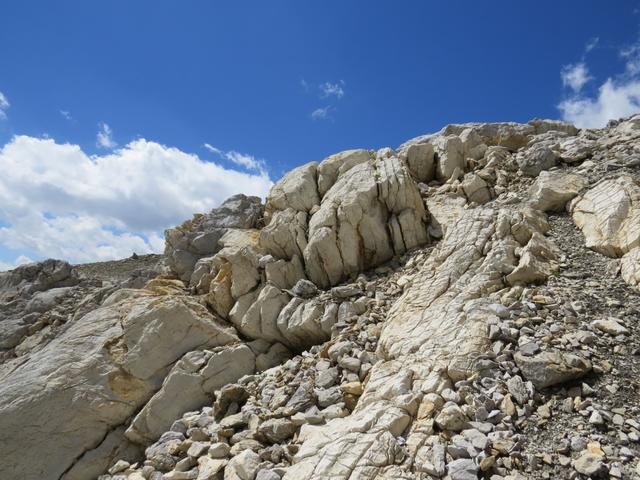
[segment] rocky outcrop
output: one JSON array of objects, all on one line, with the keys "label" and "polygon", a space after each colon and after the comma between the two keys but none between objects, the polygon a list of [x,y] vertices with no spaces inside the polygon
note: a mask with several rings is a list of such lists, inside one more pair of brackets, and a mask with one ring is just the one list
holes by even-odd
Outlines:
[{"label": "rocky outcrop", "polygon": [[345,151],[292,170],[274,185],[263,207],[260,199],[236,195],[214,210],[167,231],[166,270],[106,282],[78,274],[98,268],[50,263],[0,275],[1,348],[0,383],[0,442],[12,473],[19,478],[127,480],[229,480],[383,479],[570,478],[576,475],[630,476],[640,437],[640,425],[635,421],[637,357],[630,354],[640,349],[634,314],[640,306],[638,283],[637,204],[640,121],[630,119],[601,130],[582,130],[558,121],[450,125],[435,134],[418,137],[395,149]]},{"label": "rocky outcrop", "polygon": [[99,449],[112,430],[120,426],[159,389],[168,369],[185,353],[200,347],[222,345],[238,341],[233,330],[217,321],[204,308],[187,296],[160,296],[144,291],[119,291],[106,300],[102,307],[67,325],[66,330],[41,349],[5,364],[0,373],[0,445],[6,456],[5,468],[24,479],[59,478],[77,462],[92,461],[92,450]]},{"label": "rocky outcrop", "polygon": [[325,195],[319,209],[309,220],[307,245],[303,253],[307,275],[317,285],[325,288],[338,283],[347,277],[387,261],[396,255],[427,242],[425,210],[417,187],[408,170],[396,157],[378,157],[376,160],[358,165],[347,171]]},{"label": "rocky outcrop", "polygon": [[218,242],[229,229],[249,229],[257,227],[263,214],[263,207],[258,197],[249,197],[240,194],[229,198],[219,207],[212,210],[207,214],[198,214],[182,224],[165,232],[166,245],[165,250],[166,261],[169,267],[185,282],[189,282],[197,261],[201,258],[215,254],[221,248]]}]

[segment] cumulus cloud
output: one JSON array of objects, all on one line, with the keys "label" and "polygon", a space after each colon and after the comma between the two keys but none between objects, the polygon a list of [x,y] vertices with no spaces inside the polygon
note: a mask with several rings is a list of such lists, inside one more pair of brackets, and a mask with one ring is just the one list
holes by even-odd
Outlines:
[{"label": "cumulus cloud", "polygon": [[97,146],[102,148],[109,149],[114,149],[117,145],[113,138],[113,134],[112,130],[108,124],[102,122],[97,126],[99,126],[99,130],[97,134]]},{"label": "cumulus cloud", "polygon": [[[581,88],[591,79],[585,64],[582,71],[574,70],[561,71],[563,83],[571,88],[572,93],[562,100],[558,106],[563,119],[573,123],[580,128],[603,128],[609,120],[629,116],[640,112],[640,42],[620,50],[620,56],[625,60],[625,67],[623,72],[616,76],[607,78],[598,88],[594,95],[586,95]],[[585,49],[587,52],[595,47],[596,43],[591,46],[592,40]]]},{"label": "cumulus cloud", "polygon": [[163,251],[163,229],[178,224],[196,212],[205,212],[218,205],[226,198],[238,192],[265,197],[272,183],[266,173],[253,174],[225,168],[213,162],[207,162],[194,155],[141,138],[109,154],[92,156],[86,154],[78,145],[57,143],[53,140],[26,136],[17,136],[0,149],[0,230],[0,244],[35,257],[58,257],[74,262],[86,262],[127,257],[134,252],[143,254]]},{"label": "cumulus cloud", "polygon": [[24,264],[31,263],[33,260],[27,256],[23,255],[19,255],[12,263],[7,263],[0,260],[0,272],[4,271],[11,270],[19,266]]},{"label": "cumulus cloud", "polygon": [[62,117],[69,121],[72,121],[73,119],[73,118],[69,111],[64,110],[60,110],[59,112]]},{"label": "cumulus cloud", "polygon": [[233,150],[229,151],[224,151],[211,145],[212,144],[206,143],[203,146],[208,150],[213,153],[232,162],[233,163],[246,169],[261,172],[265,172],[265,164],[264,160],[259,159],[251,155],[238,152]]},{"label": "cumulus cloud", "polygon": [[584,85],[590,80],[592,79],[584,62],[579,62],[579,63],[562,66],[561,75],[563,85],[571,88],[575,93],[579,93]]},{"label": "cumulus cloud", "polygon": [[5,95],[1,92],[0,93],[0,120],[6,119],[7,118],[6,111],[10,106],[10,104],[8,100]]},{"label": "cumulus cloud", "polygon": [[330,114],[330,106],[325,106],[327,107],[323,107],[315,109],[311,114],[311,118],[314,120],[322,120],[329,119],[330,117],[329,112]]}]

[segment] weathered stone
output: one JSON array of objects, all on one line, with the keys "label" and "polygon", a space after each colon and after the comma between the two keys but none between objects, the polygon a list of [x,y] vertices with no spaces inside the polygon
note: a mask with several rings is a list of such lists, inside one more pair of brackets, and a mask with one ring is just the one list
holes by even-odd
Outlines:
[{"label": "weathered stone", "polygon": [[322,288],[337,284],[347,276],[378,265],[398,254],[427,242],[424,207],[417,187],[406,168],[397,158],[368,162],[357,165],[341,176],[324,198],[319,210],[314,214],[309,222],[308,244],[304,252],[305,266],[309,279]]},{"label": "weathered stone", "polygon": [[258,455],[251,450],[247,449],[232,458],[225,468],[224,480],[254,480],[254,479],[259,467],[260,459]]},{"label": "weathered stone", "polygon": [[200,214],[176,227],[165,231],[165,255],[169,266],[183,281],[189,281],[197,261],[201,258],[212,255],[220,249],[218,242],[229,228],[246,229],[255,228],[264,211],[259,197],[250,197],[240,194],[229,198],[219,207],[212,210],[207,214]]},{"label": "weathered stone", "polygon": [[585,236],[587,246],[605,255],[614,257],[623,255],[636,247],[640,246],[640,187],[637,182],[628,176],[622,176],[615,179],[604,180],[573,201],[570,208],[576,225],[580,228]]},{"label": "weathered stone", "polygon": [[529,380],[538,388],[544,388],[578,378],[588,373],[592,369],[591,362],[577,355],[573,354],[564,353],[557,351],[545,351],[533,356],[525,356],[517,352],[514,356],[515,361],[525,377]]},{"label": "weathered stone", "polygon": [[290,208],[296,211],[304,212],[308,212],[315,206],[320,204],[320,198],[317,185],[317,169],[318,165],[315,161],[296,168],[289,172],[272,187],[267,198],[265,210],[265,214],[269,217],[276,211]]},{"label": "weathered stone", "polygon": [[588,185],[588,181],[580,175],[543,171],[539,175],[529,191],[529,205],[533,208],[543,211],[559,211],[563,210],[568,202],[579,194]]},{"label": "weathered stone", "polygon": [[321,162],[317,167],[318,175],[318,190],[320,197],[323,197],[327,192],[336,182],[339,177],[355,166],[370,160],[372,154],[367,150],[348,150],[330,156]]},{"label": "weathered stone", "polygon": [[536,176],[544,170],[548,170],[556,165],[558,160],[558,155],[546,145],[542,142],[533,145],[531,148],[519,153],[516,157],[520,170],[526,175],[531,176]]},{"label": "weathered stone", "polygon": [[280,443],[291,437],[297,431],[297,427],[291,420],[284,418],[276,418],[267,420],[260,425],[258,429],[258,434],[267,441],[273,443]]},{"label": "weathered stone", "polygon": [[148,443],[156,439],[168,429],[174,419],[180,417],[184,412],[200,408],[209,402],[213,392],[230,383],[237,381],[240,377],[253,373],[255,369],[255,357],[250,348],[245,345],[220,347],[212,352],[195,351],[187,353],[171,370],[165,379],[161,388],[146,404],[134,419],[127,431],[128,438],[139,443]]},{"label": "weathered stone", "polygon": [[591,322],[591,326],[605,333],[613,335],[628,334],[629,330],[618,322],[615,318],[610,317],[606,319],[598,319]]},{"label": "weathered stone", "polygon": [[626,283],[637,290],[640,290],[640,247],[635,247],[621,257],[621,276]]},{"label": "weathered stone", "polygon": [[[4,466],[23,478],[36,478],[46,473],[47,478],[58,478],[80,456],[100,447],[109,430],[121,424],[149,399],[160,386],[168,367],[185,353],[200,346],[217,346],[238,340],[233,331],[219,323],[198,302],[183,296],[154,296],[138,290],[134,295],[115,303],[105,302],[105,306],[83,317],[41,349],[21,359],[20,363],[5,369],[0,373],[0,446],[7,456]],[[31,429],[24,429],[26,421],[36,426]],[[67,434],[70,429],[75,433],[71,436]],[[48,458],[56,458],[53,465]],[[94,457],[93,462],[103,461]],[[48,455],[40,454],[46,450]]]}]

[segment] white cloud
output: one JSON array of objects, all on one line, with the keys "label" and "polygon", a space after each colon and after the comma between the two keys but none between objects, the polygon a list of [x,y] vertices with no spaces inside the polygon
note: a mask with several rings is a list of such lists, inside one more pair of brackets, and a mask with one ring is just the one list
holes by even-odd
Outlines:
[{"label": "white cloud", "polygon": [[102,148],[109,149],[114,149],[117,145],[113,138],[113,134],[112,130],[108,124],[101,122],[99,125],[99,130],[97,134],[97,146]]},{"label": "white cloud", "polygon": [[311,114],[311,118],[314,120],[322,120],[330,118],[330,115],[329,115],[331,107],[329,106],[325,106],[327,107],[323,107],[315,109]]},{"label": "white cloud", "polygon": [[569,86],[575,93],[579,93],[584,85],[590,80],[592,79],[584,62],[577,63],[563,66],[561,70],[561,77],[564,86]]},{"label": "white cloud", "polygon": [[594,37],[589,40],[585,46],[585,53],[588,53],[594,49],[599,43],[599,37]]},{"label": "white cloud", "polygon": [[346,94],[343,88],[345,85],[345,81],[341,80],[336,83],[326,82],[320,85],[321,95],[322,98],[326,98],[329,97],[334,96],[339,99],[343,97]]},{"label": "white cloud", "polygon": [[309,91],[310,87],[307,81],[303,78],[300,79],[300,84],[304,91],[307,92]]},{"label": "white cloud", "polygon": [[264,160],[258,159],[251,155],[238,152],[233,150],[225,152],[218,148],[206,142],[203,146],[208,150],[213,153],[232,162],[233,163],[246,169],[261,172],[265,172],[265,164]]},{"label": "white cloud", "polygon": [[609,120],[630,116],[640,111],[640,80],[627,82],[617,82],[609,77],[600,87],[596,98],[578,96],[567,99],[560,103],[559,108],[562,113],[563,119],[572,123],[581,128],[603,128]]},{"label": "white cloud", "polygon": [[11,270],[21,265],[33,262],[33,260],[27,256],[23,255],[19,255],[12,263],[7,263],[0,260],[0,272],[4,271]]},{"label": "white cloud", "polygon": [[5,95],[1,92],[0,93],[0,120],[6,119],[7,118],[6,111],[10,106],[10,104],[8,100]]},{"label": "white cloud", "polygon": [[238,192],[265,197],[272,183],[266,173],[252,174],[225,168],[213,162],[207,162],[194,155],[141,138],[109,154],[89,157],[78,145],[57,143],[53,140],[17,135],[0,149],[0,222],[0,244],[32,256],[61,258],[74,262],[84,262],[128,257],[132,252],[145,253],[162,251],[164,243],[162,231],[191,217],[193,213],[208,211],[230,196]]},{"label": "white cloud", "polygon": [[[624,72],[616,76],[607,78],[599,87],[595,96],[586,95],[580,91],[583,84],[577,90],[573,85],[569,84],[574,91],[574,94],[564,99],[558,106],[563,119],[573,123],[580,128],[603,128],[609,120],[630,116],[640,111],[640,42],[620,50],[620,55],[625,61],[625,67]],[[575,76],[576,86],[580,83],[582,76]],[[585,65],[585,73],[588,77],[588,72]]]},{"label": "white cloud", "polygon": [[208,150],[220,156],[224,156],[224,152],[208,143],[205,143],[203,146]]},{"label": "white cloud", "polygon": [[[70,113],[69,111],[64,110],[60,110],[59,112],[63,118],[70,121],[74,119],[73,118]],[[107,127],[108,129],[108,126]]]}]

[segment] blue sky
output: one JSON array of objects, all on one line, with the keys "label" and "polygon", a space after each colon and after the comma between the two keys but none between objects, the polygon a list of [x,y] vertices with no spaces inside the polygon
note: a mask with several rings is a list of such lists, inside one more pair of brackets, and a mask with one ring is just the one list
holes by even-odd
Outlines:
[{"label": "blue sky", "polygon": [[[68,1],[52,2],[23,0],[4,3],[0,46],[0,169],[13,172],[0,188],[0,266],[6,268],[26,258],[40,259],[49,253],[77,261],[120,256],[131,250],[148,251],[161,249],[161,229],[188,217],[192,211],[209,209],[236,190],[263,195],[270,183],[291,167],[349,148],[395,146],[414,136],[439,129],[447,123],[473,121],[526,121],[534,117],[566,118],[586,126],[596,126],[610,116],[627,114],[638,106],[640,62],[638,1],[582,1],[494,2],[236,1]],[[69,246],[71,238],[83,244],[77,251]]]}]

